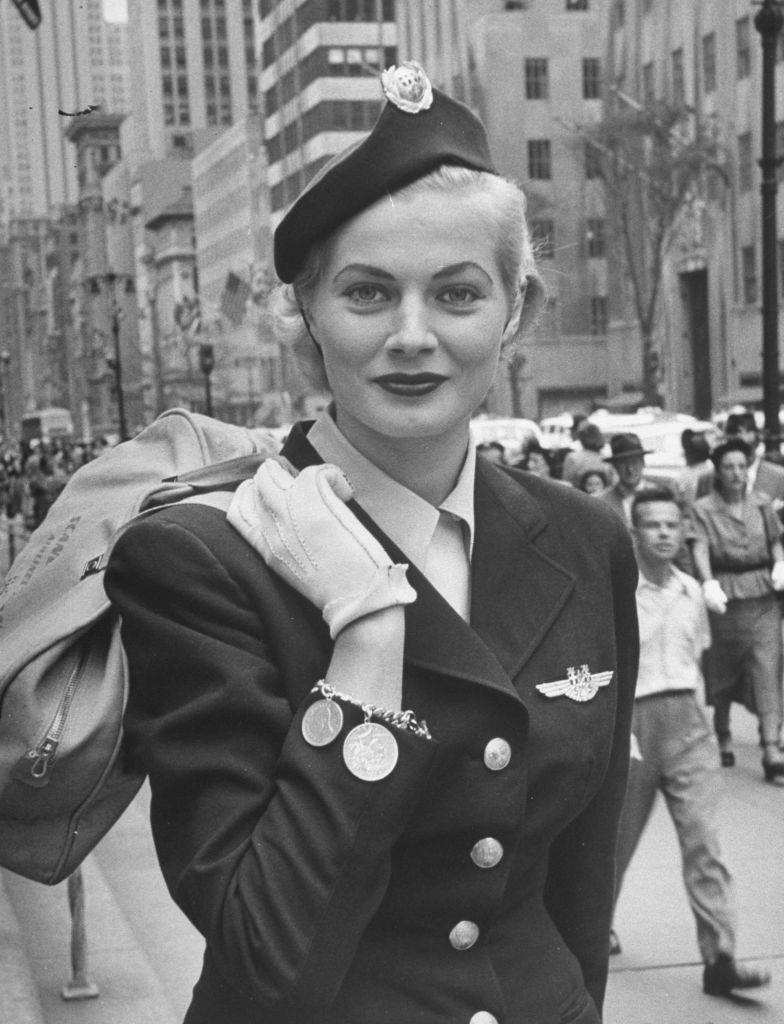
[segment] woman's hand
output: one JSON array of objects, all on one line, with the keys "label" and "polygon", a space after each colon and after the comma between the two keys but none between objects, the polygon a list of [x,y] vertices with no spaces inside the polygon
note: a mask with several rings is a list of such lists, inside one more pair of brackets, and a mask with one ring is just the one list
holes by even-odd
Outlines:
[{"label": "woman's hand", "polygon": [[778,560],[773,563],[771,574],[771,579],[774,590],[779,591],[784,590],[784,561]]},{"label": "woman's hand", "polygon": [[708,610],[717,614],[724,614],[726,610],[728,599],[717,579],[709,579],[702,583],[702,591],[704,600]]},{"label": "woman's hand", "polygon": [[268,460],[261,465],[253,479],[243,482],[235,493],[227,514],[229,522],[262,556],[271,569],[321,610],[334,639],[349,623],[385,608],[410,603],[417,597],[405,576],[407,566],[393,564],[384,550],[345,505],[353,493],[347,478],[337,467],[329,464],[308,467],[294,477],[278,461]]}]

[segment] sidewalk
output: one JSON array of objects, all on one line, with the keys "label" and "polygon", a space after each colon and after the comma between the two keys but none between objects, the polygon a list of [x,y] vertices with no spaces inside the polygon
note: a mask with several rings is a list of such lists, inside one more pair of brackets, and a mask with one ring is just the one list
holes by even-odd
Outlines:
[{"label": "sidewalk", "polygon": [[[69,975],[66,885],[49,888],[0,871],[0,1024],[180,1024],[201,962],[202,940],[171,902],[157,867],[147,824],[149,794],[146,787],[84,865],[90,977],[99,987],[100,995],[96,1000],[66,1003],[59,994]],[[660,801],[625,880],[616,923],[624,953],[612,958],[604,1024],[782,1024],[784,1020],[784,788],[763,784],[754,720],[740,709],[733,710],[738,766],[723,773],[727,784],[722,820],[725,856],[736,881],[740,924],[738,958],[770,968],[774,984],[750,997],[728,1000],[703,996],[694,928],[680,876],[680,861],[674,830]]]},{"label": "sidewalk", "polygon": [[627,873],[617,910],[616,927],[623,953],[611,958],[604,1024],[739,1024],[746,1021],[756,1024],[782,1024],[784,1020],[784,788],[763,783],[755,718],[735,706],[732,719],[737,767],[723,771],[727,789],[722,807],[722,837],[724,857],[735,881],[739,923],[737,958],[771,970],[772,985],[729,1000],[706,996],[702,992],[702,965],[699,959],[694,925],[681,877],[680,856],[674,829],[662,799],[658,801],[652,818]]}]

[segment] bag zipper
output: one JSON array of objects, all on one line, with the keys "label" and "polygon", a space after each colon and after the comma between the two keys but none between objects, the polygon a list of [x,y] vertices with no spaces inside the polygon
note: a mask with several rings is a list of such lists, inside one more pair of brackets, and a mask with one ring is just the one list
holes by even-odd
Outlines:
[{"label": "bag zipper", "polygon": [[86,658],[86,645],[82,645],[78,660],[69,677],[53,717],[42,740],[34,747],[28,750],[24,756],[23,761],[32,762],[27,768],[33,785],[42,786],[48,782],[47,775],[51,768],[64,731]]}]

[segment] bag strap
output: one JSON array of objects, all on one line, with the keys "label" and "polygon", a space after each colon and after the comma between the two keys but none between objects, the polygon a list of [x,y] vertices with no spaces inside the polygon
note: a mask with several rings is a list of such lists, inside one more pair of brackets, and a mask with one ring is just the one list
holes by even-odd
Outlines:
[{"label": "bag strap", "polygon": [[[111,545],[103,552],[85,563],[80,579],[102,572],[106,568],[113,544],[126,527],[138,517],[184,501],[194,501],[226,510],[233,491],[245,480],[254,475],[259,466],[269,456],[261,453],[253,453],[217,463],[165,479],[162,484],[172,484],[149,496],[137,515],[117,531]],[[212,492],[218,492],[213,499]]]}]

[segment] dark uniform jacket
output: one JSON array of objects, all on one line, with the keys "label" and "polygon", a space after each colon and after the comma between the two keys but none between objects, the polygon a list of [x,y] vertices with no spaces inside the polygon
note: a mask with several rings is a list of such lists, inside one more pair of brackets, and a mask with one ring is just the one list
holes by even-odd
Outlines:
[{"label": "dark uniform jacket", "polygon": [[[303,740],[300,721],[331,658],[331,641],[318,610],[271,573],[216,509],[187,503],[158,513],[128,530],[115,549],[107,574],[107,591],[120,610],[132,678],[126,725],[131,753],[151,775],[153,828],[161,867],[173,897],[206,938],[205,962],[186,1021],[195,1024],[594,1024],[606,981],[616,827],[625,787],[638,644],[635,605],[636,569],[626,529],[600,501],[526,474],[507,472],[477,460],[471,626],[455,613],[414,565],[407,574],[419,597],[407,608],[403,705],[428,722],[433,740],[395,729],[400,755],[393,773],[379,782],[360,781],[342,763],[342,738],[320,749]],[[587,700],[546,696],[535,688],[586,664],[591,673],[613,671],[612,679]],[[299,468],[321,460],[297,427],[283,452]],[[399,562],[405,559],[356,505],[351,506]],[[362,716],[347,705],[344,735]]]}]

